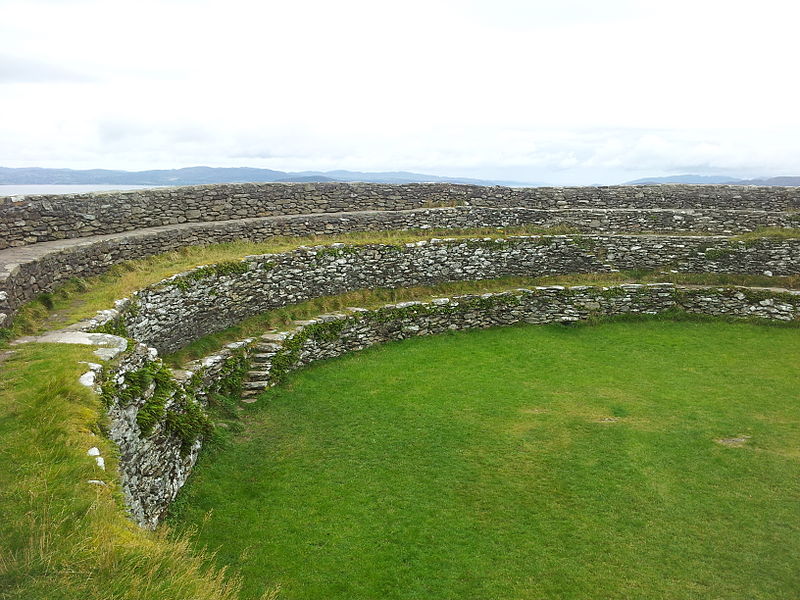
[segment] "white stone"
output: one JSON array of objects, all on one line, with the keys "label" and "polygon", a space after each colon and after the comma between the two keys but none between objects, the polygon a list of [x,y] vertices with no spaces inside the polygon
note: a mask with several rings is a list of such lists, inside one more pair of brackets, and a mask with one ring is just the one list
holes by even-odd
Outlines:
[{"label": "white stone", "polygon": [[81,375],[78,382],[87,387],[92,388],[96,381],[96,375],[94,371],[90,370]]},{"label": "white stone", "polygon": [[88,457],[89,456],[93,456],[95,457],[100,456],[101,453],[98,447],[91,447],[87,452]]},{"label": "white stone", "polygon": [[201,363],[204,367],[208,367],[214,365],[223,360],[223,357],[219,355],[211,355],[203,358]]}]

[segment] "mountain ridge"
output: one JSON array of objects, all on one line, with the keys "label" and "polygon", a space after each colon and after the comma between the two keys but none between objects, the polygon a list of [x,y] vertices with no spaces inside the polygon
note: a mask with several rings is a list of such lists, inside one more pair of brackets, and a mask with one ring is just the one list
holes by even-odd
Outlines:
[{"label": "mountain ridge", "polygon": [[403,171],[389,172],[366,172],[341,170],[289,172],[247,167],[211,167],[199,166],[176,169],[133,171],[98,169],[81,170],[32,167],[14,168],[0,167],[0,184],[26,185],[53,184],[140,185],[171,186],[219,183],[276,182],[305,182],[322,181],[384,183],[457,183],[477,185],[537,186],[541,183],[436,176]]},{"label": "mountain ridge", "polygon": [[[489,186],[528,187],[551,187],[546,183],[439,176],[403,171],[366,172],[345,170],[292,172],[248,167],[215,167],[198,166],[175,169],[162,169],[138,171],[103,169],[91,169],[83,170],[30,167],[16,168],[0,167],[0,185],[113,185],[168,186],[196,185],[222,183],[279,182],[354,182],[402,184],[409,183],[447,183]],[[641,178],[616,185],[699,184],[781,186],[800,187],[800,176],[763,177],[750,179],[711,175],[683,174],[670,176]]]},{"label": "mountain ridge", "polygon": [[722,176],[714,176],[685,174],[681,175],[661,177],[651,177],[638,179],[626,182],[622,185],[646,185],[669,184],[713,184],[736,185],[779,186],[795,187],[800,186],[800,176],[781,176],[765,178],[744,179]]}]

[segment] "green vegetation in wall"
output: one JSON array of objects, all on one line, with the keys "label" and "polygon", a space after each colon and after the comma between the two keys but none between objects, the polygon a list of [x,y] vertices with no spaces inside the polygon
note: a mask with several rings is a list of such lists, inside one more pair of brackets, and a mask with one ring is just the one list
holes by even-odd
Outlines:
[{"label": "green vegetation in wall", "polygon": [[718,261],[724,259],[733,255],[736,253],[736,249],[732,248],[709,248],[704,251],[705,258],[712,261]]},{"label": "green vegetation in wall", "polygon": [[212,424],[206,412],[197,400],[193,386],[182,387],[175,381],[170,371],[161,360],[147,363],[144,367],[123,374],[123,383],[116,383],[113,369],[106,369],[110,374],[101,378],[100,384],[102,401],[107,408],[116,403],[124,407],[143,400],[137,411],[136,421],[142,436],[150,436],[160,423],[165,434],[176,436],[180,441],[181,454],[187,454],[196,441],[206,438],[212,433]]},{"label": "green vegetation in wall", "polygon": [[[211,566],[209,554],[190,549],[186,537],[174,536],[167,527],[153,534],[140,529],[125,516],[117,475],[117,459],[113,445],[101,434],[105,426],[104,409],[97,396],[77,381],[87,367],[79,361],[97,361],[89,347],[58,344],[27,344],[13,348],[12,355],[0,357],[0,554],[0,598],[11,600],[182,600],[240,600],[238,578],[231,572]],[[100,470],[86,450],[97,445],[106,461],[106,471]],[[97,485],[89,480],[104,481]]]},{"label": "green vegetation in wall", "polygon": [[212,277],[222,277],[239,275],[247,272],[250,268],[250,262],[245,260],[237,261],[225,261],[197,268],[177,277],[168,283],[184,291],[190,289],[193,283],[199,281]]}]

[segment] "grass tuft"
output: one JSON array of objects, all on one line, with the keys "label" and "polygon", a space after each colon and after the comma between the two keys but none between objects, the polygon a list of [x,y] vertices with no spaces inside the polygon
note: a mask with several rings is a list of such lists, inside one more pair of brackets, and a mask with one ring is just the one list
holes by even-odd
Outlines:
[{"label": "grass tuft", "polygon": [[800,238],[800,228],[780,228],[776,227],[768,228],[759,228],[753,231],[735,236],[731,239],[735,241],[754,241],[762,239],[796,239]]}]

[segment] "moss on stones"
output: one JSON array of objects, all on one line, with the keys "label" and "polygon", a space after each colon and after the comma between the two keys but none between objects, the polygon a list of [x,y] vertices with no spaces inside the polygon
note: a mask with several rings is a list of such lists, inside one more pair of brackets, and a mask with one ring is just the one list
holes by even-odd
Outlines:
[{"label": "moss on stones", "polygon": [[250,263],[247,261],[225,261],[211,265],[203,266],[176,277],[169,283],[185,292],[192,286],[193,282],[216,276],[232,276],[245,273],[250,270]]}]

